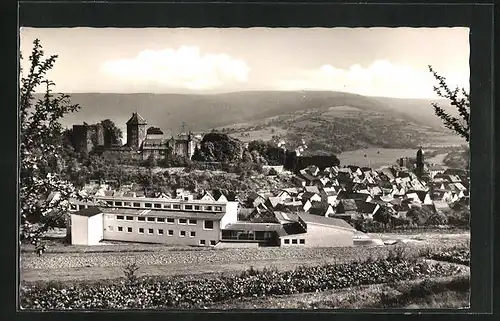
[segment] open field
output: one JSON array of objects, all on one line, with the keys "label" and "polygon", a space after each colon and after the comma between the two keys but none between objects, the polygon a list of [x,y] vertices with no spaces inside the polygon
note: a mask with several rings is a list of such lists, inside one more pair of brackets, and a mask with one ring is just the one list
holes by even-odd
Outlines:
[{"label": "open field", "polygon": [[[369,257],[375,258],[385,256],[393,246],[365,246],[342,248],[281,248],[211,249],[144,244],[117,243],[90,247],[80,246],[69,246],[53,241],[45,254],[39,257],[34,254],[31,247],[27,245],[21,248],[21,281],[28,282],[46,280],[62,281],[111,279],[123,277],[123,267],[129,263],[136,262],[140,268],[138,275],[161,276],[208,276],[221,273],[231,274],[242,271],[251,266],[255,268],[274,267],[280,270],[292,269],[298,266],[332,263],[345,263],[363,260]],[[406,247],[407,255],[417,255],[426,249],[442,249],[456,247],[467,247],[470,237],[470,233],[419,233],[406,235],[398,234],[374,234],[370,236],[390,240],[408,240]]]},{"label": "open field", "polygon": [[416,153],[416,149],[397,149],[375,148],[367,148],[365,149],[361,149],[350,151],[343,152],[336,156],[339,158],[341,166],[348,165],[365,166],[373,168],[377,168],[385,165],[392,164],[396,164],[397,159],[403,157],[415,157]]}]

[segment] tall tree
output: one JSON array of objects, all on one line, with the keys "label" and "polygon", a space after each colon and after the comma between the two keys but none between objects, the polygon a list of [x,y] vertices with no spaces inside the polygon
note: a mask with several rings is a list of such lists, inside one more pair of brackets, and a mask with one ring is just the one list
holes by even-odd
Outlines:
[{"label": "tall tree", "polygon": [[438,83],[438,85],[434,86],[434,90],[439,97],[449,100],[451,105],[457,109],[460,118],[454,117],[449,114],[441,107],[436,103],[432,103],[436,115],[441,118],[444,124],[447,128],[452,130],[469,142],[470,128],[469,118],[470,116],[470,97],[468,92],[463,88],[456,87],[455,89],[451,90],[446,82],[446,78],[437,74],[429,64],[429,70],[432,74]]},{"label": "tall tree", "polygon": [[[61,161],[62,146],[61,142],[63,129],[58,120],[65,115],[77,111],[80,107],[75,104],[71,104],[69,96],[64,94],[54,94],[52,90],[54,83],[46,78],[47,72],[52,69],[56,60],[56,54],[44,59],[44,52],[38,39],[34,41],[33,49],[29,59],[31,63],[28,73],[25,77],[21,67],[20,99],[19,103],[20,125],[20,189],[19,193],[21,224],[21,239],[30,239],[39,246],[39,235],[50,227],[50,221],[36,228],[32,223],[39,223],[40,219],[50,213],[65,213],[69,206],[67,199],[79,196],[74,187],[71,183],[61,178],[57,168]],[[43,98],[35,100],[35,91],[41,86],[45,87]],[[55,192],[59,193],[59,198],[48,198]]]},{"label": "tall tree", "polygon": [[116,126],[114,122],[109,119],[106,119],[100,122],[104,130],[104,137],[105,145],[108,146],[112,146],[121,145],[123,135],[121,129]]}]

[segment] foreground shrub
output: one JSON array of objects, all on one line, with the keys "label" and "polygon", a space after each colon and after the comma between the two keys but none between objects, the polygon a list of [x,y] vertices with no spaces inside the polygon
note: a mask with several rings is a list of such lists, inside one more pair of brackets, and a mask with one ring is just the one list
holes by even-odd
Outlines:
[{"label": "foreground shrub", "polygon": [[470,264],[470,250],[462,249],[454,249],[456,250],[440,251],[436,253],[429,254],[429,258],[434,260],[443,261],[460,264],[469,266]]},{"label": "foreground shrub", "polygon": [[62,286],[40,285],[25,286],[21,290],[21,306],[25,309],[39,309],[43,310],[58,309],[110,309],[147,308],[151,309],[168,308],[200,308],[212,303],[249,297],[258,297],[272,295],[284,295],[344,288],[360,285],[387,283],[418,278],[424,276],[429,277],[453,275],[460,271],[458,267],[438,264],[432,265],[422,261],[392,258],[345,264],[302,267],[289,271],[280,272],[275,269],[265,269],[261,271],[252,269],[241,274],[211,279],[189,280],[174,280],[170,279],[158,281],[151,279],[143,279],[134,284],[127,282],[108,283],[90,286],[85,284],[66,287]]}]

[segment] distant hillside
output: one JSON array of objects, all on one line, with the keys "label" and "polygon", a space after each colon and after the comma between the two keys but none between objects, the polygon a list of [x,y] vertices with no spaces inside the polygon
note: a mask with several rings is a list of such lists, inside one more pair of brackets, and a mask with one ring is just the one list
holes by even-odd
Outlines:
[{"label": "distant hillside", "polygon": [[208,130],[212,128],[267,119],[267,118],[306,110],[343,106],[349,106],[360,110],[388,114],[422,125],[434,127],[441,127],[440,121],[434,116],[430,101],[424,100],[410,100],[367,97],[353,94],[337,92],[303,91],[286,92],[271,91],[252,92],[239,92],[223,94],[205,95],[175,94],[119,94],[97,93],[71,93],[72,102],[80,104],[83,108],[77,113],[66,116],[62,121],[65,126],[70,126],[84,122],[93,123],[108,118],[124,129],[125,123],[133,112],[137,111],[146,118],[149,125],[161,128],[165,131],[179,132],[182,122],[186,123],[187,128],[196,131]]}]

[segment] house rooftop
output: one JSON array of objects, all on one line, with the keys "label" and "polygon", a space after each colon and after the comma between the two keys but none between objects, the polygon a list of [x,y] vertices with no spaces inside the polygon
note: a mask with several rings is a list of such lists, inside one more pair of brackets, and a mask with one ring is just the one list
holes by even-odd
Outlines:
[{"label": "house rooftop", "polygon": [[74,213],[74,215],[84,216],[86,217],[90,217],[103,213],[103,212],[99,207],[93,206],[88,206],[90,207],[81,210]]},{"label": "house rooftop", "polygon": [[126,124],[129,125],[146,125],[147,123],[145,119],[140,115],[137,113],[133,113],[131,118],[128,120]]},{"label": "house rooftop", "polygon": [[333,227],[355,231],[355,229],[345,221],[341,219],[332,218],[304,213],[300,213],[299,216],[306,224],[312,223],[313,224],[317,224],[328,225]]}]

